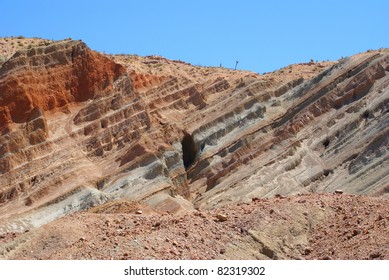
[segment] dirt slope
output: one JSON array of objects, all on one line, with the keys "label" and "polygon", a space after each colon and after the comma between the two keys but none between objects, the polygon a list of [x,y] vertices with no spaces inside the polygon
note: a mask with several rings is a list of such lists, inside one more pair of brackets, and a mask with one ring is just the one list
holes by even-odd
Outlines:
[{"label": "dirt slope", "polygon": [[323,195],[313,194],[267,199],[254,199],[251,203],[231,204],[222,209],[207,211],[194,211],[175,215],[153,211],[146,206],[137,203],[123,202],[112,203],[106,207],[93,208],[89,211],[71,215],[34,230],[25,233],[0,235],[2,258],[15,259],[389,259],[389,205],[387,199],[356,196],[331,194]]}]

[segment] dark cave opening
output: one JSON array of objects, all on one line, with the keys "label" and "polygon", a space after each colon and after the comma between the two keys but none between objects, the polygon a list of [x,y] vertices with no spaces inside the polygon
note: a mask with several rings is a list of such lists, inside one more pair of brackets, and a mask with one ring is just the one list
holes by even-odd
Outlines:
[{"label": "dark cave opening", "polygon": [[322,143],[325,149],[328,148],[328,147],[330,143],[330,139],[328,138],[326,138]]},{"label": "dark cave opening", "polygon": [[192,163],[193,163],[196,158],[198,151],[198,149],[196,145],[192,136],[193,135],[187,134],[189,133],[184,132],[184,137],[181,143],[182,147],[183,157],[183,161],[185,169],[188,169]]},{"label": "dark cave opening", "polygon": [[363,117],[366,121],[370,116],[370,112],[371,111],[367,110],[363,113]]}]

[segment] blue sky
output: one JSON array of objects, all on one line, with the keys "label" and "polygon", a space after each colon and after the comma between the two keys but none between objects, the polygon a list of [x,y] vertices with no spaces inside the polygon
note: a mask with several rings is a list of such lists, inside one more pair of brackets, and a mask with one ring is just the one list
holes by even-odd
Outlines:
[{"label": "blue sky", "polygon": [[0,22],[0,37],[22,35],[28,37],[40,37],[50,39],[62,39],[67,38],[80,39],[87,43],[92,49],[109,53],[120,53],[144,55],[160,55],[172,59],[180,59],[196,65],[235,67],[235,60],[239,61],[238,68],[261,73],[275,70],[292,63],[305,62],[311,60],[334,60],[370,49],[389,47],[389,0],[351,1],[334,0],[318,1],[281,1],[277,0],[267,1],[252,0],[224,1],[201,0],[191,1],[166,0],[88,1],[77,0],[57,1],[32,1],[2,0]]}]

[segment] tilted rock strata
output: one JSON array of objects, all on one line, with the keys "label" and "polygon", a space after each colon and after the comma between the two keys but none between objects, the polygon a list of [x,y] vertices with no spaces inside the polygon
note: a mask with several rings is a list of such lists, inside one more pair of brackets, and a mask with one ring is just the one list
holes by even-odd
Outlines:
[{"label": "tilted rock strata", "polygon": [[266,112],[262,121],[257,121],[250,125],[249,131],[229,137],[232,141],[225,145],[210,145],[208,154],[206,145],[203,154],[188,172],[192,182],[206,178],[207,191],[198,198],[199,205],[208,205],[212,207],[224,202],[245,199],[257,196],[272,196],[276,194],[289,194],[316,191],[333,191],[339,188],[351,193],[375,195],[387,193],[388,167],[388,118],[389,90],[388,67],[389,57],[387,53],[381,54],[366,54],[347,59],[321,73],[317,77],[286,92],[279,98],[280,107],[274,118],[267,118],[270,106],[266,106]]},{"label": "tilted rock strata", "polygon": [[[86,159],[69,129],[69,124],[73,107],[94,98],[100,98],[109,92],[113,92],[113,82],[126,73],[124,67],[95,52],[91,51],[84,43],[77,41],[66,41],[19,51],[14,56],[3,64],[0,70],[0,113],[1,117],[0,126],[2,133],[0,137],[0,171],[1,177],[0,202],[4,204],[12,200],[17,208],[34,205],[34,201],[43,199],[43,203],[49,199],[55,199],[81,184],[85,178],[89,178],[88,173],[92,173],[95,180],[96,173],[87,167],[94,164]],[[78,181],[77,184],[66,184],[70,181]],[[77,174],[81,174],[81,178],[73,178]],[[10,210],[4,215],[13,214]]]},{"label": "tilted rock strata", "polygon": [[21,231],[44,224],[61,216],[119,198],[144,202],[159,211],[179,212],[199,208],[214,208],[233,201],[246,201],[254,197],[268,197],[280,194],[332,191],[340,188],[346,192],[373,195],[388,195],[388,161],[388,54],[386,50],[370,52],[345,59],[337,63],[310,63],[291,66],[265,75],[219,68],[196,67],[180,61],[172,61],[156,56],[147,57],[113,56],[113,60],[90,50],[82,42],[66,41],[20,51],[2,65],[0,72],[0,109],[2,134],[0,138],[0,193],[1,213],[0,232]]},{"label": "tilted rock strata", "polygon": [[125,72],[122,66],[113,62],[100,54],[90,51],[84,43],[73,41],[63,43],[55,43],[48,46],[33,48],[16,52],[11,59],[4,63],[0,70],[0,89],[2,93],[0,101],[1,113],[1,128],[10,123],[25,123],[30,117],[33,108],[39,108],[45,111],[49,111],[66,105],[70,103],[86,101],[105,91],[112,91],[112,82]]}]

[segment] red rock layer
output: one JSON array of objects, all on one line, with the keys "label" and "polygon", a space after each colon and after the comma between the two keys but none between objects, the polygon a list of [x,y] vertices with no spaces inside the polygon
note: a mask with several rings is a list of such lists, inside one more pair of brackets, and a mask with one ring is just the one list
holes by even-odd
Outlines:
[{"label": "red rock layer", "polygon": [[22,123],[27,121],[30,117],[34,108],[39,108],[45,111],[52,110],[72,103],[85,101],[105,92],[112,90],[112,82],[125,72],[124,67],[113,62],[104,56],[90,50],[84,43],[77,41],[69,41],[53,44],[48,47],[37,47],[26,50],[20,50],[8,61],[3,64],[0,73],[0,130],[12,123]]}]

